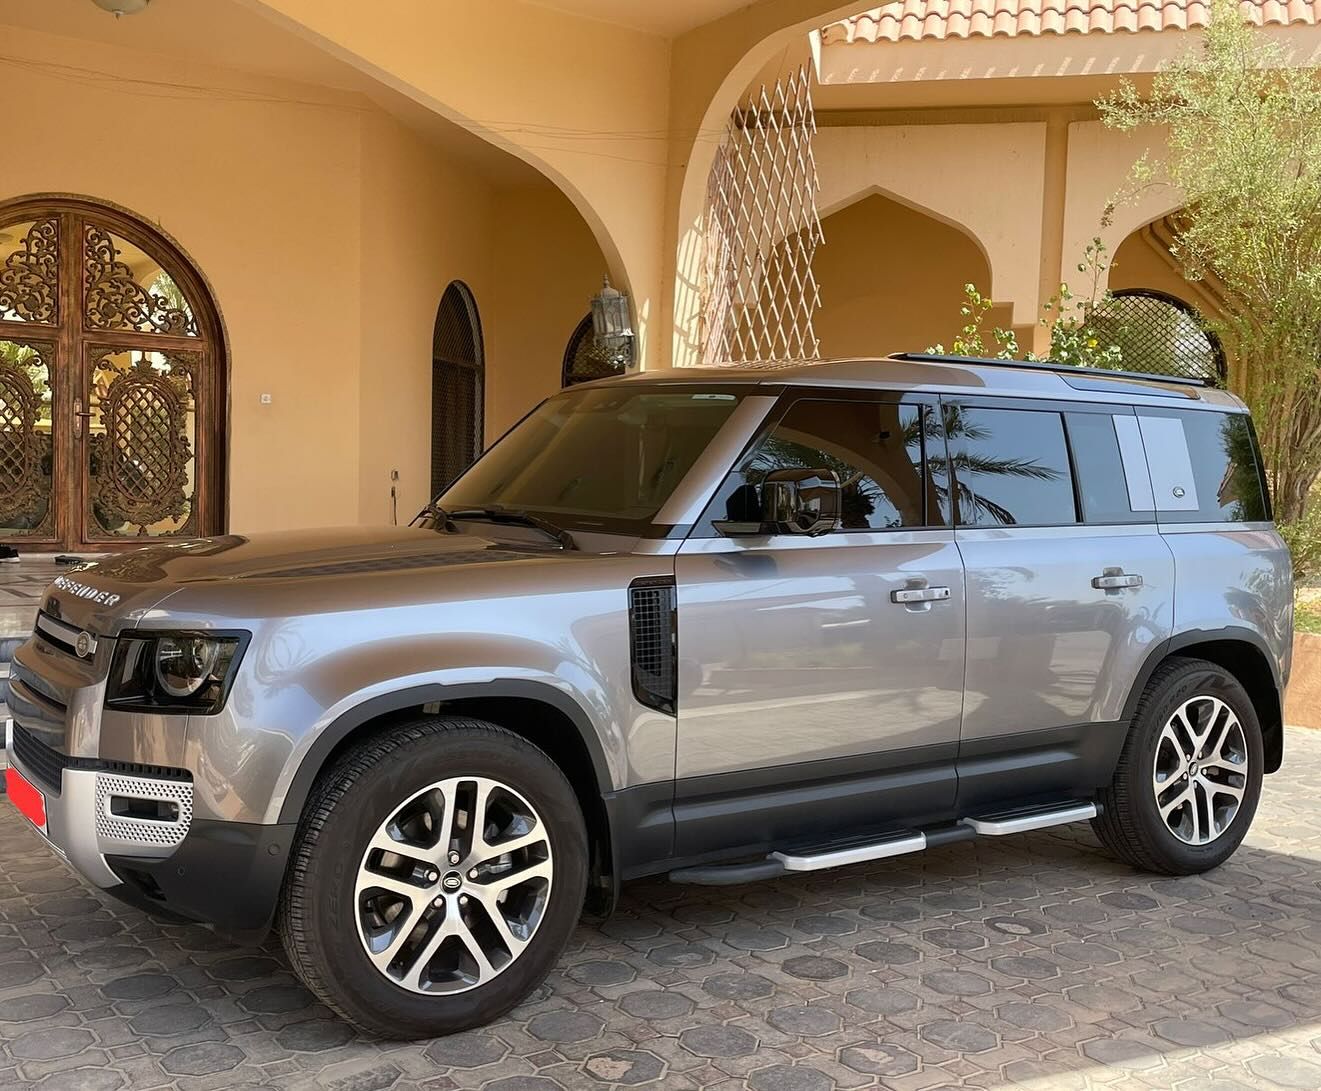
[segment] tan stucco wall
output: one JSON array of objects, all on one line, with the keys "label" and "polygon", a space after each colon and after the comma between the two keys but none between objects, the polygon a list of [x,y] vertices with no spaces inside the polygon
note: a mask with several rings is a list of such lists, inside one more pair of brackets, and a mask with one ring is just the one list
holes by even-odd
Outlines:
[{"label": "tan stucco wall", "polygon": [[491,443],[538,401],[560,389],[563,355],[574,329],[589,310],[591,296],[599,290],[606,269],[604,257],[591,232],[564,195],[553,189],[508,190],[500,195],[493,238],[497,291],[492,321],[487,321],[488,347],[492,354],[488,367],[487,440]]},{"label": "tan stucco wall", "polygon": [[[959,314],[964,284],[971,282],[986,290],[990,270],[980,248],[963,233],[888,198],[874,194],[824,219],[823,227],[828,243],[818,251],[813,268],[824,300],[816,325],[824,356],[882,355],[901,351],[922,351],[940,342],[948,351],[963,322]],[[1010,307],[996,307],[986,325],[1009,325]]]},{"label": "tan stucco wall", "polygon": [[[1012,305],[1017,323],[1031,323],[1036,312],[1046,129],[1045,123],[1013,123],[992,125],[956,124],[925,126],[840,126],[821,129],[815,141],[815,154],[820,182],[819,207],[828,214],[878,190],[956,226],[975,238],[990,264],[990,278],[979,286],[997,301]],[[904,261],[907,252],[897,249],[888,252],[891,258]]]},{"label": "tan stucco wall", "polygon": [[[399,515],[404,521],[425,501],[429,486],[431,336],[437,305],[449,280],[463,279],[474,292],[486,330],[491,413],[486,434],[492,438],[557,385],[563,345],[599,284],[604,260],[589,229],[568,200],[551,187],[502,190],[359,97],[315,87],[178,63],[165,58],[6,27],[5,47],[36,63],[4,88],[7,112],[42,137],[34,151],[0,157],[0,200],[33,193],[72,193],[115,203],[162,227],[192,258],[212,286],[227,332],[230,368],[228,525],[237,532],[389,520],[389,471],[400,469]],[[156,93],[135,82],[146,74],[154,83],[187,85],[192,93]],[[64,75],[75,67],[111,75],[93,82]],[[133,150],[145,131],[148,151]]]},{"label": "tan stucco wall", "polygon": [[363,522],[387,522],[390,518],[390,471],[400,472],[398,514],[404,523],[427,501],[430,483],[431,375],[432,333],[437,306],[449,281],[461,280],[471,288],[480,312],[492,295],[493,274],[490,241],[495,195],[481,181],[454,167],[394,120],[373,112],[362,121],[361,339],[356,357],[361,447],[357,480],[359,512]]}]

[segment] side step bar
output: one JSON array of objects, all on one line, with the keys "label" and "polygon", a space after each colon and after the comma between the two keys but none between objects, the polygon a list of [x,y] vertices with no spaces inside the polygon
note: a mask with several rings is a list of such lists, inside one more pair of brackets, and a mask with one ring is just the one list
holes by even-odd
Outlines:
[{"label": "side step bar", "polygon": [[961,822],[982,835],[1001,836],[1025,832],[1095,818],[1098,812],[1095,803],[1086,803],[1057,810],[1023,809],[985,816],[963,818]]},{"label": "side step bar", "polygon": [[872,843],[833,850],[828,849],[814,854],[798,853],[772,852],[769,858],[778,860],[786,871],[804,872],[820,870],[910,853],[922,851],[927,847],[927,839],[924,833],[918,832]]},{"label": "side step bar", "polygon": [[773,851],[763,859],[738,863],[703,865],[678,869],[669,873],[670,881],[681,884],[704,885],[733,885],[773,878],[789,873],[811,872],[912,853],[942,844],[971,839],[978,835],[1001,836],[1046,828],[1094,818],[1098,812],[1095,802],[1072,804],[1062,808],[1024,808],[981,816],[965,817],[957,823],[922,831],[907,831],[872,842],[846,841],[825,846]]}]

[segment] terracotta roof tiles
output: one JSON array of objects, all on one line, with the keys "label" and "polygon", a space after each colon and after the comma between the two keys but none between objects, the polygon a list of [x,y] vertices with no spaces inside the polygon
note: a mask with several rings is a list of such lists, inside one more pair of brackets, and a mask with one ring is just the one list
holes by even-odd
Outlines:
[{"label": "terracotta roof tiles", "polygon": [[[872,43],[886,41],[1029,36],[1074,33],[1102,33],[1196,29],[1208,25],[1211,5],[1205,0],[906,0],[883,8],[874,9],[833,24],[822,31],[825,44]],[[1245,18],[1260,26],[1321,26],[1321,0],[1239,0]]]}]

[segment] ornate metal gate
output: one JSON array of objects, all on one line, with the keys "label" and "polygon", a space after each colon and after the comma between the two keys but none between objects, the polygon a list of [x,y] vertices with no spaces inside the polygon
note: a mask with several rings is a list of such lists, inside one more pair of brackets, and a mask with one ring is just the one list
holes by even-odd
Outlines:
[{"label": "ornate metal gate", "polygon": [[150,537],[196,537],[222,529],[223,383],[218,318],[200,277],[169,242],[126,214],[82,201],[32,200],[0,206],[0,540],[30,547],[97,549]]},{"label": "ornate metal gate", "polygon": [[813,359],[820,352],[813,321],[821,302],[811,263],[823,236],[815,201],[819,187],[812,142],[816,129],[812,103],[810,69],[805,65],[769,89],[764,87],[732,116],[711,171],[705,215],[702,336],[704,363]]}]

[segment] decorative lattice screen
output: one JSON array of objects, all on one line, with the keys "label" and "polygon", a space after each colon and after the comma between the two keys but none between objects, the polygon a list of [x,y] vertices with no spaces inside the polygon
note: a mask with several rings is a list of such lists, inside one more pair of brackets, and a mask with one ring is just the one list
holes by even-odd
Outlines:
[{"label": "decorative lattice screen", "polygon": [[812,322],[821,302],[811,263],[823,234],[815,202],[819,187],[813,148],[815,128],[809,67],[804,66],[769,89],[765,87],[733,113],[710,175],[705,221],[702,333],[703,363],[812,359],[818,355],[819,345]]},{"label": "decorative lattice screen", "polygon": [[1223,382],[1226,372],[1225,356],[1217,337],[1205,328],[1201,318],[1193,308],[1178,298],[1151,289],[1127,289],[1116,292],[1093,313],[1090,321],[1103,343],[1118,345],[1122,353],[1119,366],[1127,370],[1203,379],[1219,385]]}]

